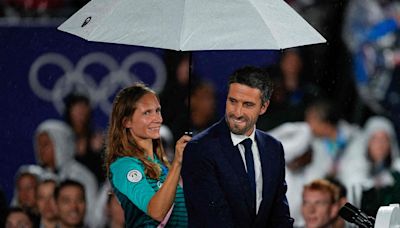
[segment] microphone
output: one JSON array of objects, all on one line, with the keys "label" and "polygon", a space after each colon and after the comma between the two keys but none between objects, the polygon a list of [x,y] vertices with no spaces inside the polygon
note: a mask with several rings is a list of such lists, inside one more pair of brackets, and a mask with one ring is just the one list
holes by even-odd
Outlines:
[{"label": "microphone", "polygon": [[374,228],[375,218],[369,216],[356,207],[349,203],[346,203],[339,211],[339,215],[345,220],[348,222],[353,223],[359,226],[359,227],[368,228]]}]

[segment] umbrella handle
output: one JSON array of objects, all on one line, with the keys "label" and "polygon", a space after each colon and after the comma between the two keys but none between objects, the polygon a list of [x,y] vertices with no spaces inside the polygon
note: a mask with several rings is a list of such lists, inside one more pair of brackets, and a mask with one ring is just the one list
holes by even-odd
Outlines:
[{"label": "umbrella handle", "polygon": [[192,80],[193,72],[192,53],[190,50],[189,55],[189,64],[188,81],[188,109],[189,117],[188,115],[189,121],[190,124],[191,122],[190,114],[191,108],[191,92]]},{"label": "umbrella handle", "polygon": [[187,110],[188,115],[187,119],[188,127],[187,131],[185,131],[184,135],[192,136],[193,134],[192,130],[191,115],[191,90],[192,84],[193,68],[192,57],[192,53],[193,52],[189,51],[189,62],[188,87],[188,110]]}]

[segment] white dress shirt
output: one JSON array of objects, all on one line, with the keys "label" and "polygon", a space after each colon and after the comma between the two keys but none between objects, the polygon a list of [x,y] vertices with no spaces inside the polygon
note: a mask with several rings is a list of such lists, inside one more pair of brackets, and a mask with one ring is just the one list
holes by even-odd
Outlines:
[{"label": "white dress shirt", "polygon": [[262,194],[263,182],[261,166],[260,157],[258,148],[257,143],[255,139],[255,128],[250,136],[243,135],[239,135],[233,134],[231,131],[231,138],[234,146],[238,146],[246,171],[247,172],[246,162],[245,157],[245,149],[241,142],[249,137],[252,141],[252,150],[254,162],[256,185],[256,211],[258,212],[262,199]]}]

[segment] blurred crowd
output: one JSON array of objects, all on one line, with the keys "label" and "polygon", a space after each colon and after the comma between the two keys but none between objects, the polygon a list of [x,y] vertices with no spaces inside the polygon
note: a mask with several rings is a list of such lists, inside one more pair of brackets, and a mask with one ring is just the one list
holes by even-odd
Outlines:
[{"label": "blurred crowd", "polygon": [[[333,1],[311,0],[286,0],[289,4],[328,40],[327,44],[283,50],[275,65],[265,67],[276,84],[268,112],[258,120],[258,128],[267,131],[281,141],[285,150],[286,166],[287,196],[296,227],[351,227],[338,217],[338,211],[346,202],[350,202],[369,215],[376,216],[379,207],[400,202],[400,154],[398,145],[400,122],[400,0],[365,0]],[[62,120],[49,119],[39,124],[33,137],[36,163],[21,166],[15,176],[15,191],[10,206],[5,198],[0,197],[0,222],[8,227],[19,227],[14,224],[30,224],[25,227],[62,227],[72,226],[99,227],[124,227],[124,220],[121,207],[113,195],[103,169],[104,137],[103,132],[92,128],[92,112],[89,98],[81,94],[70,94],[65,100],[65,114]],[[218,104],[216,86],[198,75],[189,80],[189,56],[184,53],[174,53],[166,52],[165,61],[168,71],[168,81],[163,91],[159,94],[164,122],[161,134],[169,159],[173,158],[175,141],[189,128],[195,134],[205,129],[218,118],[217,108]],[[67,17],[88,2],[75,0],[2,0],[0,4],[0,16],[5,17]]]},{"label": "blurred crowd", "polygon": [[2,0],[0,3],[0,16],[7,18],[62,18],[67,17],[71,15],[90,1],[88,0]]}]

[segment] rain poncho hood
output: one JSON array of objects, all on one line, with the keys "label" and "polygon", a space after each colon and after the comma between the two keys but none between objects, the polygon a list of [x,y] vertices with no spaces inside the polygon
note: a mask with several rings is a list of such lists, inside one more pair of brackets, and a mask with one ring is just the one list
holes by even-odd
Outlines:
[{"label": "rain poncho hood", "polygon": [[398,169],[399,171],[399,167],[396,167],[399,159],[399,149],[395,131],[393,125],[389,120],[384,117],[379,116],[376,116],[369,118],[365,125],[364,130],[364,137],[365,143],[361,144],[366,146],[365,151],[367,151],[368,143],[374,133],[381,131],[383,131],[387,133],[389,137],[392,160],[392,168]]},{"label": "rain poncho hood", "polygon": [[35,147],[35,151],[36,159],[38,164],[43,165],[41,160],[38,155],[38,151],[37,138],[41,133],[47,133],[53,143],[54,147],[55,157],[55,162],[56,170],[59,170],[61,166],[74,158],[75,148],[75,139],[74,134],[71,128],[65,123],[61,121],[57,120],[50,119],[45,121],[39,125],[35,133],[34,143]]},{"label": "rain poncho hood", "polygon": [[20,166],[15,175],[14,182],[14,190],[13,197],[11,201],[10,205],[14,207],[20,206],[18,200],[18,191],[16,187],[17,186],[17,182],[20,177],[25,174],[31,174],[34,178],[35,176],[36,181],[39,182],[43,174],[43,170],[40,166],[34,165],[24,165]]}]

